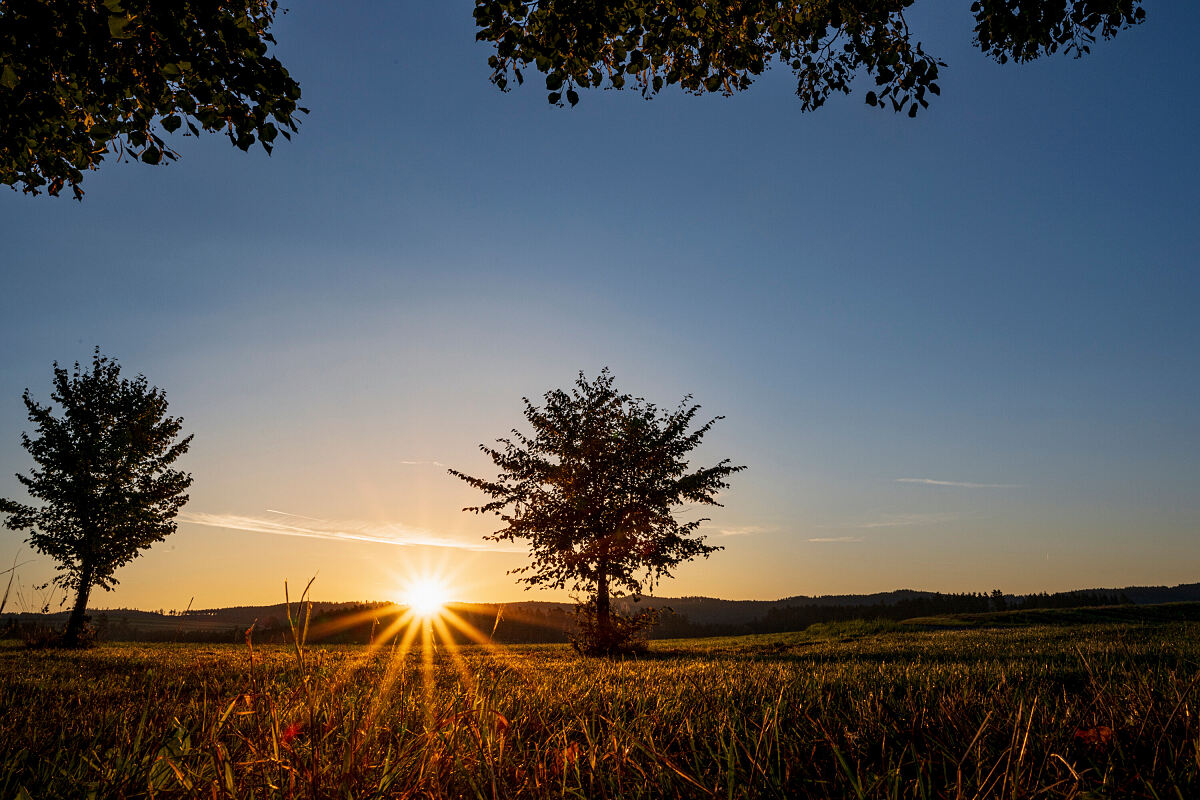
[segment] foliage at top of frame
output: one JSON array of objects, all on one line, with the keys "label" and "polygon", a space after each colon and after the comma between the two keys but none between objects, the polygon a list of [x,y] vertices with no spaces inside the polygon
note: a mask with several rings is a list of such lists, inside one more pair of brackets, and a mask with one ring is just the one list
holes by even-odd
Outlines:
[{"label": "foliage at top of frame", "polygon": [[[761,0],[476,0],[477,39],[494,45],[491,80],[504,91],[513,80],[521,84],[530,66],[543,74],[550,104],[578,103],[580,89],[637,87],[647,98],[672,85],[694,94],[718,92],[728,95],[745,89],[775,61],[792,68],[803,110],[819,109],[833,93],[850,94],[852,79],[864,71],[875,84],[865,95],[866,103],[915,116],[940,89],[937,80],[944,63],[924,50],[911,31],[903,13],[915,0],[806,0],[790,3]],[[1082,56],[1097,37],[1108,38],[1145,18],[1140,0],[978,0],[971,4],[977,47],[1000,61],[1026,61],[1061,50]]]},{"label": "foliage at top of frame", "polygon": [[179,155],[162,136],[183,129],[186,135],[222,131],[242,151],[258,142],[269,154],[277,137],[296,131],[300,88],[281,63],[267,52],[274,41],[269,29],[277,11],[276,0],[83,0],[6,0],[0,8],[0,182],[34,195],[43,190],[55,196],[66,186],[81,199],[83,172],[95,168],[109,156],[137,159],[151,165],[168,163]]}]

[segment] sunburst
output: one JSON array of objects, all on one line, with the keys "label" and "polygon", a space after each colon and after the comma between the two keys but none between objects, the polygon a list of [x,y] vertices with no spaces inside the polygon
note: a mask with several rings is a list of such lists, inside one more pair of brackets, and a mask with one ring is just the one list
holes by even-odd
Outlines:
[{"label": "sunburst", "polygon": [[425,577],[412,580],[404,590],[401,604],[407,606],[412,614],[421,619],[429,620],[441,615],[450,599],[450,591],[442,580],[436,577]]},{"label": "sunburst", "polygon": [[343,681],[348,681],[379,654],[386,654],[382,672],[377,678],[376,693],[367,711],[366,723],[371,726],[378,718],[394,686],[406,670],[410,654],[417,657],[426,713],[432,711],[435,665],[435,653],[441,653],[457,673],[464,688],[474,692],[476,681],[462,648],[463,644],[478,646],[519,674],[528,673],[528,664],[462,616],[478,618],[481,614],[498,613],[494,608],[455,601],[456,595],[464,590],[445,565],[426,564],[409,566],[408,575],[397,575],[394,605],[389,609],[374,608],[316,626],[320,636],[372,622],[371,640],[346,672],[335,681],[334,691],[340,690]]}]

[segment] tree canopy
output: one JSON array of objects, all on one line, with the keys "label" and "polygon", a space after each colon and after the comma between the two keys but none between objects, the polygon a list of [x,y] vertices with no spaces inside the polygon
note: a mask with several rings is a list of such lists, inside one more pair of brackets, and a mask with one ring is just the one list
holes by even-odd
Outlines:
[{"label": "tree canopy", "polygon": [[223,131],[237,148],[248,150],[256,141],[269,153],[277,136],[296,131],[300,87],[268,49],[274,40],[269,30],[278,6],[273,0],[6,0],[0,6],[0,182],[35,194],[44,189],[54,196],[68,186],[78,200],[84,171],[95,168],[108,157],[138,159],[150,165],[173,161],[178,153],[163,139],[163,133]]},{"label": "tree canopy", "polygon": [[5,527],[15,531],[27,531],[29,545],[58,562],[56,583],[77,595],[65,636],[66,644],[79,644],[90,590],[97,586],[109,591],[117,582],[113,573],[148,547],[176,530],[174,518],[188,498],[185,493],[192,476],[169,467],[190,448],[191,435],[178,439],[183,420],[167,416],[166,395],[140,374],[133,380],[121,378],[119,364],[95,351],[89,372],[76,363],[72,372],[54,363],[52,402],[63,412],[56,417],[53,406],[39,404],[26,389],[23,398],[30,422],[37,427],[33,436],[23,432],[21,442],[37,465],[28,473],[15,475],[37,506],[0,498],[0,513],[6,514]]},{"label": "tree canopy", "polygon": [[[796,92],[805,111],[821,107],[832,93],[849,94],[853,78],[864,71],[874,82],[864,95],[866,103],[915,116],[940,90],[937,82],[943,62],[927,52],[909,27],[904,13],[916,0],[804,0],[792,3],[757,0],[476,0],[477,39],[494,44],[492,81],[503,90],[522,80],[530,67],[544,74],[550,104],[578,103],[580,88],[621,88],[631,84],[648,96],[674,85],[692,93],[743,91],[774,62],[790,68],[798,79]],[[1140,0],[974,0],[969,7],[975,21],[975,45],[999,62],[1024,61],[1061,51],[1082,55],[1098,37],[1106,39],[1145,18]]]},{"label": "tree canopy", "polygon": [[627,592],[637,595],[686,561],[721,549],[707,544],[699,531],[706,518],[682,522],[674,516],[683,503],[717,506],[716,493],[728,486],[727,477],[745,468],[725,459],[710,467],[691,470],[687,458],[721,416],[692,427],[700,407],[686,397],[674,411],[661,411],[654,403],[616,391],[612,374],[606,369],[592,382],[580,374],[572,391],[548,391],[540,408],[524,398],[524,415],[533,431],[528,435],[514,429],[511,437],[498,440],[500,447],[479,446],[500,471],[496,480],[473,477],[453,469],[449,472],[491,497],[490,502],[463,510],[499,515],[505,526],[488,537],[497,541],[526,541],[533,563],[517,571],[528,586],[562,588],[590,594],[602,652],[620,643],[611,640],[611,597]]},{"label": "tree canopy", "polygon": [[[296,131],[301,88],[269,50],[275,41],[270,29],[279,8],[274,0],[6,0],[0,4],[0,182],[34,195],[43,190],[57,196],[65,186],[81,199],[83,174],[111,157],[165,165],[179,156],[162,134],[224,132],[235,146],[245,151],[257,142],[269,153],[276,139]],[[915,116],[940,92],[938,80],[945,63],[926,51],[904,14],[917,0],[648,0],[475,0],[476,39],[492,45],[491,80],[503,91],[523,82],[528,71],[543,73],[549,102],[576,105],[582,89],[635,87],[648,97],[673,86],[692,93],[745,91],[760,74],[776,63],[793,71],[802,110],[818,109],[835,93],[850,94],[855,78],[864,73],[871,80],[863,95],[866,103]],[[994,60],[1023,62],[1056,52],[1084,55],[1097,39],[1107,39],[1146,18],[1141,0],[971,0],[975,45]]]}]

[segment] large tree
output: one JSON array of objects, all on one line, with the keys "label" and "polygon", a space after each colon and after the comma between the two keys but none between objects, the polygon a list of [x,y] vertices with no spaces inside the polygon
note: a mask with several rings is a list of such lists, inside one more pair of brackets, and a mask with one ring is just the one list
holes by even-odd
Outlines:
[{"label": "large tree", "polygon": [[500,447],[480,446],[500,472],[496,479],[476,478],[453,469],[449,472],[490,496],[490,502],[464,510],[498,515],[505,526],[487,537],[497,541],[526,541],[533,563],[517,571],[528,586],[561,588],[588,593],[595,627],[594,651],[605,652],[621,647],[620,636],[614,632],[612,599],[626,592],[638,595],[683,562],[721,549],[707,544],[698,530],[707,519],[678,520],[675,513],[684,503],[717,506],[716,493],[728,486],[726,478],[744,468],[725,459],[712,466],[692,470],[687,459],[720,417],[692,426],[700,407],[686,397],[674,411],[662,411],[652,403],[615,390],[613,376],[606,368],[593,382],[580,374],[573,389],[546,392],[543,407],[524,399],[524,415],[532,430],[528,435],[514,429],[511,437],[498,440]]},{"label": "large tree", "polygon": [[269,153],[276,137],[296,130],[300,88],[280,62],[268,53],[273,40],[270,30],[277,7],[275,0],[4,0],[0,7],[0,182],[34,194],[44,189],[55,196],[66,186],[80,199],[83,174],[109,157],[132,157],[148,164],[167,163],[178,155],[162,135],[183,130],[196,137],[202,131],[222,132],[242,151],[257,142]]},{"label": "large tree", "polygon": [[23,398],[35,434],[22,433],[21,442],[37,465],[27,474],[16,475],[36,506],[0,498],[0,512],[7,514],[5,525],[11,530],[28,532],[28,544],[58,562],[56,583],[76,595],[63,640],[68,647],[80,644],[85,625],[88,598],[93,586],[109,590],[117,583],[113,573],[148,547],[176,530],[174,518],[188,498],[185,492],[191,483],[191,475],[169,468],[189,447],[192,437],[179,438],[183,420],[168,416],[166,395],[141,375],[131,379],[121,378],[119,363],[101,355],[97,347],[88,372],[76,362],[71,372],[55,363],[51,400],[62,410],[57,416],[52,405],[40,405],[26,389]]}]

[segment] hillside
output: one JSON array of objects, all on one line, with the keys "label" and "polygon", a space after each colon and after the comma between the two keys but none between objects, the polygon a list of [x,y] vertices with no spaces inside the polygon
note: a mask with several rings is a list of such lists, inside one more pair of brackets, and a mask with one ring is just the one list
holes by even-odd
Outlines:
[{"label": "hillside", "polygon": [[[802,630],[813,624],[868,619],[900,621],[939,619],[942,626],[971,626],[1054,616],[1050,611],[1074,608],[1200,602],[1200,582],[1169,587],[1130,587],[1049,594],[992,596],[984,593],[949,594],[906,589],[865,595],[794,596],[773,601],[742,601],[703,597],[643,597],[638,603],[624,597],[617,605],[627,613],[648,608],[659,609],[659,621],[650,631],[651,638],[680,638],[770,633]],[[287,629],[287,610],[284,604],[193,610],[174,615],[131,609],[91,609],[92,622],[102,639],[164,641],[239,641],[253,625],[254,635],[263,640],[283,638]],[[505,604],[458,604],[454,611],[476,628],[503,642],[562,642],[572,627],[572,606],[567,603],[529,601]],[[390,622],[400,609],[389,603],[320,602],[311,605],[315,639],[327,641],[366,641]],[[0,615],[0,630],[14,636],[18,631],[64,626],[67,612],[48,614],[22,613]]]}]

